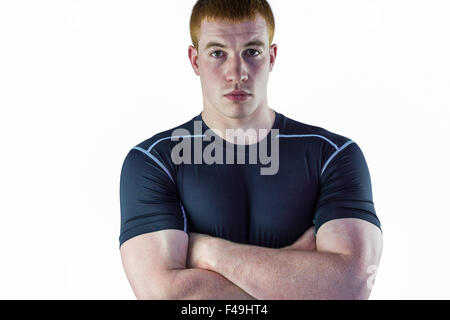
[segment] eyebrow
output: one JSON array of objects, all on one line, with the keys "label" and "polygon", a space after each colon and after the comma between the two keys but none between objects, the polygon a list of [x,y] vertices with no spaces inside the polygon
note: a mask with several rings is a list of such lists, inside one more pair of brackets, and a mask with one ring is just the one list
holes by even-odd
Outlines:
[{"label": "eyebrow", "polygon": [[[255,41],[251,41],[245,44],[244,47],[255,46],[261,47],[265,48],[265,43],[260,40],[253,40]],[[205,47],[204,51],[212,47],[228,48],[226,46],[218,42],[209,42]]]}]

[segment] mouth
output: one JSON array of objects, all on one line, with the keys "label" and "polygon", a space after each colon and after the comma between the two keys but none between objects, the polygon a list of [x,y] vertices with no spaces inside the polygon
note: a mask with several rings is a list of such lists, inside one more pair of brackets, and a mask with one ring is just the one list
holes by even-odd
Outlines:
[{"label": "mouth", "polygon": [[251,95],[247,94],[229,94],[224,96],[226,97],[226,98],[232,101],[245,101],[249,99]]},{"label": "mouth", "polygon": [[235,90],[231,92],[230,92],[227,94],[225,95],[250,95],[250,93],[246,91],[242,90]]},{"label": "mouth", "polygon": [[250,98],[251,94],[248,93],[244,91],[234,91],[224,96],[226,97],[226,98],[232,101],[244,101]]}]

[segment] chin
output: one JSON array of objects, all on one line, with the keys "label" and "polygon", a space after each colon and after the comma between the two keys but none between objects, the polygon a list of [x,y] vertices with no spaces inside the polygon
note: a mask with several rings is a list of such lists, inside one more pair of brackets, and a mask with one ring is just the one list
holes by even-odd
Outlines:
[{"label": "chin", "polygon": [[251,107],[242,105],[237,105],[226,109],[226,111],[222,113],[230,118],[237,119],[245,118],[251,114],[252,114],[253,110]]},{"label": "chin", "polygon": [[255,112],[258,106],[256,104],[252,103],[243,103],[239,104],[231,103],[219,103],[221,102],[217,103],[215,108],[219,113],[228,118],[235,119],[240,119],[248,117],[250,115]]}]

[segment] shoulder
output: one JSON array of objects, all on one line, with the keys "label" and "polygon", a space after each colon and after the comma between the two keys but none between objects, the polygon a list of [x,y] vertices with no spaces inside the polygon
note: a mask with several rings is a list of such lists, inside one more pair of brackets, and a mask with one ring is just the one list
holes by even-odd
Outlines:
[{"label": "shoulder", "polygon": [[166,172],[169,176],[173,177],[175,168],[174,167],[171,160],[171,152],[173,148],[180,140],[171,138],[178,136],[182,133],[187,134],[185,135],[193,134],[194,130],[194,122],[197,117],[195,117],[188,121],[175,127],[156,133],[152,136],[136,144],[128,149],[124,160],[123,167],[133,167],[138,168],[147,165],[148,162],[155,164]]},{"label": "shoulder", "polygon": [[347,144],[354,143],[354,141],[348,137],[343,135],[319,126],[306,123],[281,115],[280,134],[280,138],[290,138],[288,137],[297,138],[312,138],[308,140],[315,141],[320,144],[323,144],[328,146],[330,150],[337,150],[343,147]]},{"label": "shoulder", "polygon": [[172,137],[176,137],[183,133],[186,134],[194,134],[194,121],[196,117],[188,121],[175,127],[159,132],[150,137],[134,146],[132,149],[141,149],[151,153],[154,149],[161,152],[169,148],[170,149],[173,145]]}]

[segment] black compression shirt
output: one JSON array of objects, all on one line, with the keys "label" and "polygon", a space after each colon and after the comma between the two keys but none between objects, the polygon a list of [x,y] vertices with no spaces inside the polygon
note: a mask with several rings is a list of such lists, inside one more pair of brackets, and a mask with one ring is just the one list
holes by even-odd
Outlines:
[{"label": "black compression shirt", "polygon": [[[356,218],[365,220],[382,229],[373,204],[370,175],[363,153],[356,143],[345,137],[328,131],[322,128],[301,123],[276,112],[273,128],[279,130],[277,135],[272,131],[258,143],[250,146],[235,145],[214,134],[205,139],[208,128],[200,114],[189,121],[175,128],[157,134],[130,150],[126,157],[121,171],[120,190],[121,225],[119,241],[121,245],[130,238],[146,233],[169,229],[207,234],[236,242],[274,248],[280,248],[291,244],[314,224],[316,235],[319,228],[329,220],[343,218]],[[276,155],[273,141],[278,143],[278,169],[275,174],[263,174],[261,168],[277,167],[264,161],[262,156],[250,162],[255,146],[258,151],[266,144],[266,155]],[[179,163],[171,154],[182,141],[186,143],[190,142],[191,162]],[[218,159],[222,152],[222,162],[208,163],[202,159],[194,161],[195,150],[208,151]],[[211,142],[220,142],[222,147],[211,152]],[[172,138],[175,129],[184,129],[184,134]],[[178,155],[185,155],[185,150]]]}]

